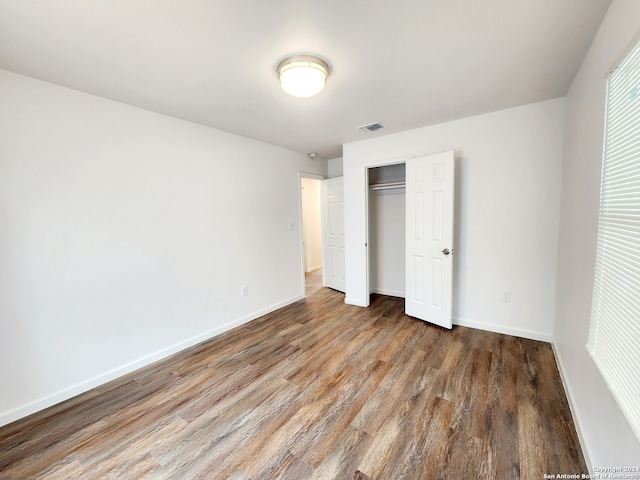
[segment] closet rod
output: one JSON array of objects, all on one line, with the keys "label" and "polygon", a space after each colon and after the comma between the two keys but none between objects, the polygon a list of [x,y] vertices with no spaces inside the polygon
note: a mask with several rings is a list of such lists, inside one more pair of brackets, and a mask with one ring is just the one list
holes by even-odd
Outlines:
[{"label": "closet rod", "polygon": [[391,182],[378,184],[370,185],[370,190],[381,190],[400,189],[405,188],[405,182],[399,181],[401,182]]}]

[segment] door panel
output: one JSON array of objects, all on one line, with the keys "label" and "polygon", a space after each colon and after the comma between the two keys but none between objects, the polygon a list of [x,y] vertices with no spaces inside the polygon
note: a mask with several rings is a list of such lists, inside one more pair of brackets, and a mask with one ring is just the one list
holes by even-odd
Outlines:
[{"label": "door panel", "polygon": [[325,225],[325,270],[326,286],[345,293],[345,246],[344,223],[344,184],[343,177],[338,177],[325,180],[323,192],[324,210],[327,214]]},{"label": "door panel", "polygon": [[409,315],[448,328],[452,328],[453,229],[455,164],[454,153],[452,151],[413,159],[406,161],[406,288],[405,313]]}]

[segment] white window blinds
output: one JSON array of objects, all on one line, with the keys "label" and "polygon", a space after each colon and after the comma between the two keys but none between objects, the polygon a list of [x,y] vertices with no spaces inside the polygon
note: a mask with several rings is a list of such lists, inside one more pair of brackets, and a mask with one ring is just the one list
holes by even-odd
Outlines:
[{"label": "white window blinds", "polygon": [[610,75],[607,82],[607,104],[601,189],[599,225],[596,264],[590,332],[587,348],[636,435],[640,440],[640,42]]}]

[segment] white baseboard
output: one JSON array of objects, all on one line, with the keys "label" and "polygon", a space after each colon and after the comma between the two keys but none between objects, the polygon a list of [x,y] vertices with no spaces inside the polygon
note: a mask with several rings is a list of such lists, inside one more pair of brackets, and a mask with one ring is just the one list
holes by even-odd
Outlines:
[{"label": "white baseboard", "polygon": [[[551,343],[553,342],[552,335],[540,332],[494,324],[474,321],[457,317],[453,317],[453,324],[466,327],[525,338],[540,341]],[[371,293],[386,295],[403,298],[405,297],[404,293],[382,289],[372,289]],[[345,303],[356,306],[363,307],[367,306],[362,300],[350,297],[345,297]]]},{"label": "white baseboard", "polygon": [[569,383],[566,380],[566,372],[561,357],[559,356],[554,342],[551,342],[553,350],[560,376],[568,401],[570,409],[574,422],[583,454],[590,474],[594,475],[593,467],[581,427],[582,423],[575,401],[575,397]]},{"label": "white baseboard", "polygon": [[0,414],[0,427],[20,419],[71,398],[144,367],[197,344],[210,339],[215,336],[293,303],[304,298],[304,295],[299,295],[226,323],[213,329],[182,341],[151,354],[111,370],[59,391]]},{"label": "white baseboard", "polygon": [[528,330],[481,322],[453,317],[453,324],[457,325],[504,334],[530,339],[552,343],[553,340],[552,335]]},{"label": "white baseboard", "polygon": [[350,297],[345,297],[345,301],[344,299],[345,304],[347,304],[362,307],[366,307],[368,306],[363,300]]},{"label": "white baseboard", "polygon": [[318,266],[311,267],[307,269],[305,273],[311,273],[316,271],[322,269],[322,265],[316,265]]},{"label": "white baseboard", "polygon": [[395,297],[404,298],[405,298],[405,292],[391,290],[378,288],[371,289],[371,293]]}]

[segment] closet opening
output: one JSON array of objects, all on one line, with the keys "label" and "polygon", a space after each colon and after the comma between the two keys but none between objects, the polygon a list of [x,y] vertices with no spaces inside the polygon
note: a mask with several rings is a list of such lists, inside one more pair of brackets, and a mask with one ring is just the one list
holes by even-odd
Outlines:
[{"label": "closet opening", "polygon": [[408,158],[393,163],[373,162],[364,165],[362,176],[364,191],[364,222],[366,226],[363,232],[365,252],[362,264],[364,285],[364,306],[369,306],[371,293],[399,296],[405,298],[405,314],[447,328],[452,328],[455,159],[453,150],[439,153]]},{"label": "closet opening", "polygon": [[368,233],[368,255],[369,295],[376,294],[405,298],[406,287],[405,283],[406,225],[406,192],[405,188],[406,176],[406,163],[372,167],[368,168],[368,193],[367,197]]}]

